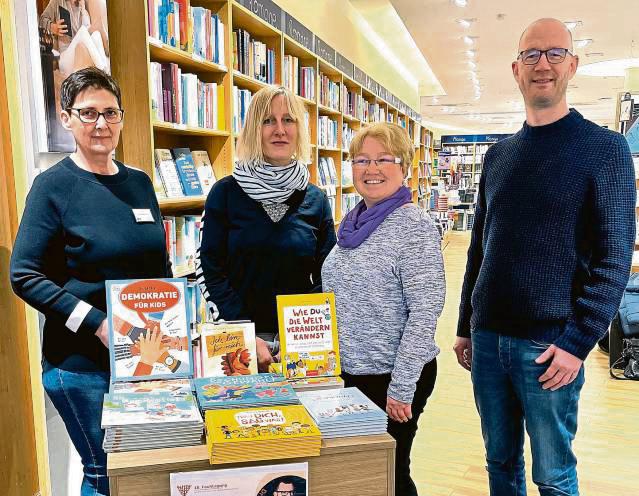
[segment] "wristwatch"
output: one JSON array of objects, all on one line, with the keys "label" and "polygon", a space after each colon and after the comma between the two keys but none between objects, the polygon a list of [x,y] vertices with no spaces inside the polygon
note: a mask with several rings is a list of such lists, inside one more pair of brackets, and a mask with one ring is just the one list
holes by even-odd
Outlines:
[{"label": "wristwatch", "polygon": [[166,351],[159,357],[158,362],[163,364],[170,370],[174,373],[181,365],[181,361],[172,356]]}]

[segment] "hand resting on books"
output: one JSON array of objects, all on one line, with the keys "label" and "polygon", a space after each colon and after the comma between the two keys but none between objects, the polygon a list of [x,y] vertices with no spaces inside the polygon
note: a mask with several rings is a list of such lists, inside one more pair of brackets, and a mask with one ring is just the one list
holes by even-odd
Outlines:
[{"label": "hand resting on books", "polygon": [[257,336],[256,339],[256,350],[258,362],[258,368],[259,372],[268,372],[269,366],[274,361],[269,348],[265,341]]}]

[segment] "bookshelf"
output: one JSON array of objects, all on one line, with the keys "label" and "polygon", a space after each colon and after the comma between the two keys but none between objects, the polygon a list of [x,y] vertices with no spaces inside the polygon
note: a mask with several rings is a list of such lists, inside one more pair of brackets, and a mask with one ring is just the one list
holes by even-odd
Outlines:
[{"label": "bookshelf", "polygon": [[[123,107],[126,111],[125,126],[116,154],[117,158],[154,176],[154,149],[185,147],[195,150],[207,150],[217,179],[232,173],[237,134],[233,132],[234,106],[234,87],[254,93],[269,84],[251,75],[245,66],[243,73],[234,66],[234,31],[243,31],[244,38],[261,43],[274,54],[273,84],[284,84],[292,72],[285,74],[284,57],[296,58],[298,66],[312,69],[313,82],[306,81],[305,97],[300,96],[308,114],[308,126],[312,145],[310,162],[311,182],[321,185],[318,166],[320,157],[331,158],[335,164],[336,179],[334,216],[337,225],[346,213],[342,207],[342,195],[356,192],[352,187],[342,187],[342,165],[348,158],[348,137],[370,123],[382,121],[395,122],[406,128],[415,144],[416,154],[407,184],[411,189],[414,201],[427,209],[429,205],[431,183],[425,172],[424,159],[432,154],[432,133],[421,126],[419,115],[284,12],[270,12],[262,18],[244,6],[249,4],[242,0],[186,0],[190,7],[205,7],[218,16],[224,27],[223,63],[215,63],[181,49],[167,45],[149,34],[148,0],[131,0],[125,9],[115,0],[108,0],[112,74],[121,85]],[[200,81],[214,83],[223,88],[223,99],[218,105],[219,112],[223,112],[220,129],[208,129],[158,121],[153,117],[151,84],[152,80],[151,66],[152,62],[177,64],[183,73],[195,74]],[[159,199],[160,207],[165,216],[202,212],[205,196]],[[322,140],[328,127],[333,135],[331,140]],[[330,84],[332,98],[324,98],[327,89]]]}]

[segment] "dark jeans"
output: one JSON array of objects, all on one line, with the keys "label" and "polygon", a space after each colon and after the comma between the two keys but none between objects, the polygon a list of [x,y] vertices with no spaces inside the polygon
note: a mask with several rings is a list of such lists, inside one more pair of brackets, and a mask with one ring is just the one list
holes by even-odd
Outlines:
[{"label": "dark jeans", "polygon": [[[396,440],[395,481],[395,496],[418,496],[417,489],[410,475],[410,453],[414,438],[417,431],[419,418],[424,409],[428,398],[432,394],[437,374],[437,366],[436,359],[434,359],[425,365],[416,386],[416,389],[412,404],[412,419],[404,423],[394,421],[389,418],[388,425],[388,433]],[[351,375],[342,371],[345,387],[356,387],[361,391],[379,407],[386,412],[387,390],[391,380],[391,374],[373,375]]]},{"label": "dark jeans", "polygon": [[472,377],[475,399],[480,416],[485,448],[491,496],[526,496],[526,490],[523,449],[524,443],[524,426],[529,435],[533,462],[532,478],[542,496],[579,496],[575,456],[572,450],[572,442],[577,430],[577,411],[579,395],[584,382],[583,366],[573,382],[555,391],[542,389],[539,377],[546,371],[551,361],[537,365],[534,360],[547,349],[549,344],[531,340],[506,336],[486,330],[477,330],[472,332]]},{"label": "dark jeans", "polygon": [[80,355],[72,355],[57,367],[43,360],[43,386],[63,421],[70,437],[82,460],[84,476],[81,488],[81,496],[109,496],[109,486],[106,469],[107,458],[102,446],[104,432],[101,428],[102,407],[104,394],[109,391],[109,373],[99,370],[91,360]]}]

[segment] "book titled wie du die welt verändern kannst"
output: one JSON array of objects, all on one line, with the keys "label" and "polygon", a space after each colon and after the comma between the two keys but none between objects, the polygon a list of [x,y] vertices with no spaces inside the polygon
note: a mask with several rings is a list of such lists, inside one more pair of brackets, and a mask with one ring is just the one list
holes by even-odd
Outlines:
[{"label": "book titled wie du die welt ver\u00e4ndern kannst", "polygon": [[106,281],[107,311],[107,320],[109,331],[109,347],[112,381],[135,381],[151,379],[184,378],[192,377],[193,373],[189,308],[187,301],[187,279],[178,279],[147,279]]},{"label": "book titled wie du die welt ver\u00e4ndern kannst", "polygon": [[277,301],[279,332],[283,373],[287,379],[302,379],[308,377],[338,376],[341,372],[335,302],[333,293],[316,293],[297,295],[277,295]]}]

